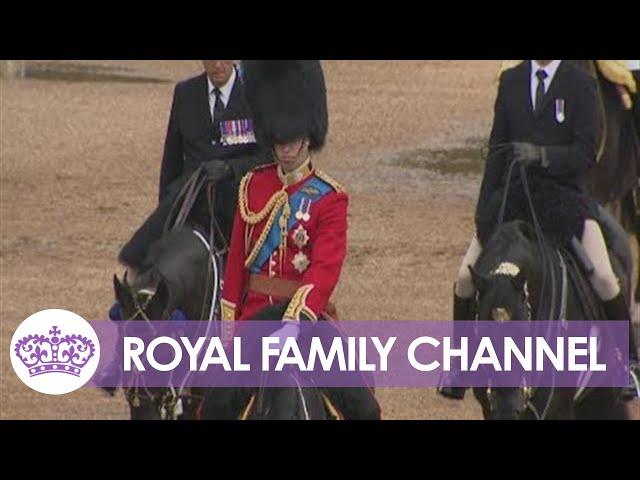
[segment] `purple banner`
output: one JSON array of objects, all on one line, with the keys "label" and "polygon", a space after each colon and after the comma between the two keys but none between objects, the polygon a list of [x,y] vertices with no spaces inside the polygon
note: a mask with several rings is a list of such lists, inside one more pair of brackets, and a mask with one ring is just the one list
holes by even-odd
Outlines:
[{"label": "purple banner", "polygon": [[[281,338],[271,336],[284,325],[280,322],[239,322],[235,323],[175,322],[102,322],[90,322],[99,337],[101,348],[100,365],[89,386],[206,387],[310,386],[325,387],[436,387],[446,378],[450,386],[492,387],[621,387],[627,384],[628,350],[628,326],[626,322],[536,322],[516,321],[503,323],[491,322],[411,321],[363,321],[303,323],[297,337]],[[452,369],[460,373],[451,376]]]}]

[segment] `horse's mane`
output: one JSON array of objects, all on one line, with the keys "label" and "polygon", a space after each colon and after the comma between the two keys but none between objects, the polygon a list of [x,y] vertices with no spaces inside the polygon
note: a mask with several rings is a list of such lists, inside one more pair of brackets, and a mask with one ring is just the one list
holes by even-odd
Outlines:
[{"label": "horse's mane", "polygon": [[522,246],[523,242],[529,244],[535,240],[535,232],[530,224],[521,220],[517,220],[502,225],[492,236],[483,248],[483,252],[476,264],[476,271],[481,274],[486,275],[496,266],[496,262],[507,261],[521,261],[528,251],[518,250],[514,250],[514,247]]},{"label": "horse's mane", "polygon": [[156,288],[160,281],[164,281],[175,303],[187,298],[201,286],[193,282],[201,282],[201,276],[197,275],[200,270],[207,267],[209,260],[209,256],[200,240],[193,233],[192,228],[184,227],[172,231],[168,233],[151,247],[145,259],[146,270],[140,275],[139,286]]}]

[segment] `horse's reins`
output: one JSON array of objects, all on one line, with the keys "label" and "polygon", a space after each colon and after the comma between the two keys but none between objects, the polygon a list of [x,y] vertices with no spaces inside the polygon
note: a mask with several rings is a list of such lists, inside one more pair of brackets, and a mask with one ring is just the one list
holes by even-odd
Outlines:
[{"label": "horse's reins", "polygon": [[[544,299],[544,293],[547,282],[547,275],[549,274],[551,281],[551,301],[549,305],[549,320],[554,314],[556,287],[556,282],[555,273],[546,249],[544,234],[538,219],[530,189],[525,165],[520,164],[520,173],[525,195],[532,219],[534,229],[542,260],[542,280],[536,318],[539,318],[542,311]],[[533,397],[535,389],[525,389],[526,397],[526,406],[533,412],[537,419],[542,420],[546,418],[552,401],[555,390],[555,375],[554,378],[554,384],[551,388],[551,392],[548,396],[546,404],[541,416],[531,400]],[[514,158],[509,167],[497,223],[498,228],[503,224],[511,183],[514,168],[518,162]],[[509,147],[514,145],[510,142],[507,143],[495,144],[490,147],[498,150],[498,152],[491,152],[489,156],[494,153],[499,153]],[[564,316],[565,308],[564,301],[560,308],[559,316]]]},{"label": "horse's reins", "polygon": [[[213,285],[218,285],[220,277],[216,260],[216,256],[221,257],[228,251],[228,246],[220,227],[215,218],[215,186],[208,180],[206,171],[204,167],[200,167],[189,179],[177,197],[172,210],[175,210],[176,205],[181,204],[179,213],[170,228],[174,229],[183,226],[205,184],[206,188],[207,208],[209,215],[209,234],[207,243],[195,229],[194,234],[203,242],[208,251],[211,262],[207,262],[207,283],[205,287],[200,317],[204,319],[207,312],[208,298]],[[211,297],[206,331],[204,336],[209,336],[210,330],[214,325],[214,321],[218,292],[217,286],[215,292],[212,292]],[[182,397],[189,375],[187,375],[179,388],[178,398]],[[220,238],[223,246],[221,250],[217,250],[215,244],[216,234]],[[170,223],[172,215],[167,219]]]},{"label": "horse's reins", "polygon": [[[220,276],[218,271],[215,255],[221,256],[225,254],[228,248],[220,227],[214,216],[215,200],[215,187],[210,181],[206,189],[208,211],[210,220],[208,242],[194,230],[194,234],[204,243],[208,250],[211,261],[207,263],[207,282],[205,286],[200,318],[205,318],[212,279],[217,284]],[[166,221],[163,229],[165,233],[171,230],[182,227],[185,223],[203,187],[208,181],[204,167],[200,167],[190,176],[177,195]],[[197,398],[201,400],[200,396],[183,394],[188,378],[188,374],[177,391],[173,386],[169,387],[170,394],[162,396],[166,401],[159,405],[160,410],[166,413],[170,411],[175,412],[178,402],[184,398]],[[205,336],[209,336],[215,315],[216,298],[218,294],[217,288],[211,296],[211,303]],[[150,319],[143,308],[136,299],[135,304],[135,309],[132,319],[139,317],[150,323]],[[148,388],[143,386],[148,399],[156,404],[158,395],[154,395]],[[220,237],[223,246],[221,250],[217,250],[215,244],[216,233]],[[134,403],[138,396],[138,388],[137,384],[134,388]]]}]

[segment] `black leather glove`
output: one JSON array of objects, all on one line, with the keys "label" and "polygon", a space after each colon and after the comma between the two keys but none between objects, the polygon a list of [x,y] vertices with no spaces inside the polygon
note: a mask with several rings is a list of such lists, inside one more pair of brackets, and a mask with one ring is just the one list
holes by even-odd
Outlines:
[{"label": "black leather glove", "polygon": [[216,160],[205,162],[204,166],[209,180],[215,183],[232,178],[233,172],[231,168],[227,162]]},{"label": "black leather glove", "polygon": [[531,143],[523,142],[514,142],[513,147],[514,159],[521,164],[525,166],[538,166],[547,167],[545,151],[543,147]]}]

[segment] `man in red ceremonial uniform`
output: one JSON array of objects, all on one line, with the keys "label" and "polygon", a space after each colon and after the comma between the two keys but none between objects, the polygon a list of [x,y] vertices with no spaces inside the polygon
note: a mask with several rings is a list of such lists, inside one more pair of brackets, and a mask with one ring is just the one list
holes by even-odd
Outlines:
[{"label": "man in red ceremonial uniform", "polygon": [[[274,336],[298,336],[300,321],[330,320],[335,317],[335,308],[328,302],[339,280],[347,248],[347,218],[348,196],[339,184],[312,164],[311,155],[323,148],[328,128],[328,118],[324,75],[319,61],[299,60],[295,61],[243,61],[247,98],[253,114],[257,141],[263,148],[273,150],[276,163],[256,168],[242,180],[223,285],[222,314],[224,320],[249,320],[257,318],[262,311],[274,305],[286,304],[282,327]],[[345,419],[380,419],[380,410],[371,390],[367,388],[323,388],[325,393]],[[220,397],[212,402],[219,405],[223,403]]]},{"label": "man in red ceremonial uniform", "polygon": [[312,167],[309,154],[311,140],[303,139],[274,147],[279,162],[256,170],[243,179],[226,271],[223,298],[223,319],[238,320],[248,319],[270,305],[291,299],[284,319],[295,322],[302,320],[317,321],[329,308],[329,299],[337,283],[346,253],[348,197],[341,187],[327,176]]}]

